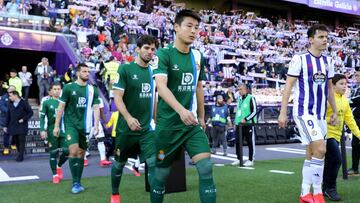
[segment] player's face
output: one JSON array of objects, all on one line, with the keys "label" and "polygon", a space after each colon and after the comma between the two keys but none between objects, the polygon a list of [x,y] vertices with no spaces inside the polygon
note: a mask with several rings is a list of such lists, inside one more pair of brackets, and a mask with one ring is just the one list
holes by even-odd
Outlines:
[{"label": "player's face", "polygon": [[355,79],[357,83],[360,83],[360,71],[356,71],[355,75]]},{"label": "player's face", "polygon": [[148,63],[151,61],[155,53],[156,48],[154,43],[150,45],[146,44],[142,46],[139,50],[139,56],[143,62]]},{"label": "player's face", "polygon": [[87,67],[81,67],[81,69],[78,73],[78,77],[83,81],[85,82],[89,80],[89,68]]},{"label": "player's face", "polygon": [[61,87],[58,85],[52,87],[51,95],[55,97],[59,97],[61,93]]},{"label": "player's face", "polygon": [[180,25],[176,24],[175,24],[174,28],[176,32],[176,37],[180,39],[181,41],[187,45],[191,45],[195,40],[199,32],[199,23],[195,18],[189,17],[185,17],[181,23]]},{"label": "player's face", "polygon": [[336,93],[338,93],[342,95],[344,95],[346,93],[347,83],[346,79],[342,79],[340,80],[335,84],[334,88]]},{"label": "player's face", "polygon": [[310,37],[310,42],[311,46],[312,46],[317,49],[323,51],[327,49],[328,37],[328,33],[327,31],[317,30],[314,36],[315,37]]}]

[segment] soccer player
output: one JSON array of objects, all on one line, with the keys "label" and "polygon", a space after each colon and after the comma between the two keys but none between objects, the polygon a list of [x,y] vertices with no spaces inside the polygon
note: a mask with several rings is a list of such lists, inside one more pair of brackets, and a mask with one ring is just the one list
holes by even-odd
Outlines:
[{"label": "soccer player", "polygon": [[[337,110],[334,97],[334,93],[332,87],[332,79],[334,76],[334,67],[331,58],[323,55],[322,52],[327,49],[328,35],[328,31],[326,25],[316,24],[309,28],[307,32],[310,46],[307,52],[300,54],[296,54],[292,59],[289,66],[285,88],[283,95],[281,109],[278,121],[280,127],[286,127],[288,119],[287,116],[287,109],[289,97],[294,86],[293,118],[299,130],[302,142],[306,147],[306,158],[304,162],[302,174],[303,175],[300,199],[301,203],[311,202],[320,203],[324,202],[322,191],[322,183],[324,164],[324,159],[326,148],[324,139],[327,133],[326,110],[328,100],[334,113],[329,120],[331,125],[336,125],[338,121],[337,116]],[[310,191],[311,184],[313,187],[313,195]]]},{"label": "soccer player", "polygon": [[154,110],[155,84],[153,80],[152,69],[153,66],[149,64],[153,57],[158,43],[157,39],[149,35],[142,35],[138,41],[136,50],[138,54],[134,62],[119,67],[118,74],[118,78],[116,82],[113,86],[114,90],[114,100],[117,108],[120,113],[116,128],[115,162],[113,164],[111,172],[111,180],[112,188],[111,203],[120,203],[119,187],[124,167],[129,157],[140,154],[141,161],[146,161],[149,171],[148,177],[150,185],[152,184],[151,178],[153,177],[155,162],[154,131],[153,115]]},{"label": "soccer player", "polygon": [[210,149],[207,137],[204,131],[205,127],[204,114],[204,95],[202,82],[205,78],[204,71],[204,60],[201,53],[197,50],[190,48],[191,44],[195,41],[199,31],[200,17],[196,12],[189,10],[182,10],[177,13],[175,20],[174,27],[176,34],[176,38],[173,44],[170,44],[166,47],[158,50],[157,54],[158,58],[158,68],[154,70],[154,75],[156,82],[158,92],[160,97],[158,104],[156,120],[155,141],[157,157],[155,171],[155,176],[153,186],[151,190],[151,199],[153,203],[162,202],[164,197],[165,189],[164,185],[169,174],[172,163],[177,159],[180,154],[182,147],[186,149],[198,171],[199,177],[199,187],[200,199],[202,203],[211,203],[216,202],[216,190],[212,173],[212,163],[210,157]]},{"label": "soccer player", "polygon": [[[40,113],[40,134],[42,139],[47,139],[50,155],[50,167],[52,171],[53,175],[53,183],[55,184],[59,183],[63,176],[62,170],[61,166],[66,162],[68,155],[68,149],[66,145],[64,131],[60,132],[60,136],[56,138],[53,134],[54,127],[57,109],[59,104],[59,97],[61,93],[61,86],[58,82],[51,85],[50,90],[52,97],[44,101],[41,106],[42,106]],[[57,157],[60,151],[61,153],[59,160],[57,163]],[[45,123],[45,117],[47,120],[47,128],[46,130]]]},{"label": "soccer player", "polygon": [[64,111],[65,138],[69,149],[69,164],[73,180],[72,188],[71,192],[75,194],[79,193],[85,190],[81,185],[81,178],[84,166],[84,159],[85,151],[87,148],[87,134],[89,134],[92,126],[92,111],[94,111],[94,118],[95,122],[94,127],[94,135],[97,135],[99,127],[98,128],[99,120],[99,108],[98,89],[92,85],[88,84],[89,74],[89,67],[85,64],[79,64],[76,68],[77,80],[64,86],[62,94],[59,100],[60,102],[58,109],[54,130],[53,132],[55,136],[59,137],[59,125],[61,117]]}]

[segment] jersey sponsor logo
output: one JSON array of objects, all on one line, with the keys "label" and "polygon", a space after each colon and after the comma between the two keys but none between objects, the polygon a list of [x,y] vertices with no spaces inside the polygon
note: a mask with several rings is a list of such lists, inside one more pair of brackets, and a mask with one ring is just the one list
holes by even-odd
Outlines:
[{"label": "jersey sponsor logo", "polygon": [[158,159],[160,160],[164,160],[165,156],[165,152],[162,150],[160,150],[158,154]]},{"label": "jersey sponsor logo", "polygon": [[142,89],[140,94],[139,92],[139,98],[151,98],[152,96],[151,89],[151,85],[148,83],[142,83]]},{"label": "jersey sponsor logo", "polygon": [[137,75],[135,73],[132,78],[134,80],[138,80],[139,79]]},{"label": "jersey sponsor logo", "polygon": [[323,84],[324,82],[325,84],[326,79],[326,75],[320,71],[316,73],[313,75],[313,82],[319,85]]},{"label": "jersey sponsor logo", "polygon": [[194,79],[194,77],[192,73],[183,73],[182,76],[181,85],[178,86],[178,92],[190,92],[195,91],[195,87],[193,83]]},{"label": "jersey sponsor logo", "polygon": [[78,100],[78,102],[76,106],[78,108],[86,108],[86,98],[84,97],[79,97]]}]

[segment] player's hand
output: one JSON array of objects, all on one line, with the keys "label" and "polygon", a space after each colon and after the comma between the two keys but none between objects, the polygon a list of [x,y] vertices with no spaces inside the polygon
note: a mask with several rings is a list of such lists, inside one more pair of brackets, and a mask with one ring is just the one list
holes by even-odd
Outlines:
[{"label": "player's hand", "polygon": [[141,125],[137,119],[133,117],[131,117],[126,120],[129,127],[132,131],[140,131],[142,129],[141,126]]},{"label": "player's hand", "polygon": [[55,127],[53,131],[53,134],[55,137],[59,137],[60,130],[59,127]]},{"label": "player's hand", "polygon": [[45,140],[47,137],[47,132],[45,131],[41,131],[40,133],[41,139]]},{"label": "player's hand", "polygon": [[180,117],[184,124],[188,126],[191,125],[195,125],[199,123],[197,122],[193,113],[186,109],[185,109],[180,112]]},{"label": "player's hand", "polygon": [[8,132],[7,127],[4,127],[3,130],[6,134]]},{"label": "player's hand", "polygon": [[199,118],[198,119],[201,126],[204,131],[206,130],[206,124],[204,120],[205,119]]},{"label": "player's hand", "polygon": [[278,124],[280,128],[286,128],[288,120],[287,116],[285,115],[280,114],[278,120]]},{"label": "player's hand", "polygon": [[330,125],[334,126],[338,125],[339,122],[337,114],[333,114],[330,119]]},{"label": "player's hand", "polygon": [[17,122],[22,123],[25,121],[22,119],[21,119]]}]

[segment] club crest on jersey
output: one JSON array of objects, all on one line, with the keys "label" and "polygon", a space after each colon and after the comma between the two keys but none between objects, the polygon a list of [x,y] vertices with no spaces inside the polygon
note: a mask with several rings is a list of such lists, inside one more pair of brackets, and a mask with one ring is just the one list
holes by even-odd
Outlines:
[{"label": "club crest on jersey", "polygon": [[323,84],[324,82],[325,84],[326,79],[326,75],[320,71],[316,73],[313,75],[313,82],[319,85]]},{"label": "club crest on jersey", "polygon": [[159,161],[160,160],[164,160],[165,156],[165,152],[162,150],[160,150],[158,156]]},{"label": "club crest on jersey", "polygon": [[174,63],[173,68],[172,70],[177,71],[179,70],[179,68],[177,64],[175,64]]},{"label": "club crest on jersey", "polygon": [[78,108],[86,108],[86,98],[84,97],[79,97],[78,100],[78,102],[76,106]]}]

